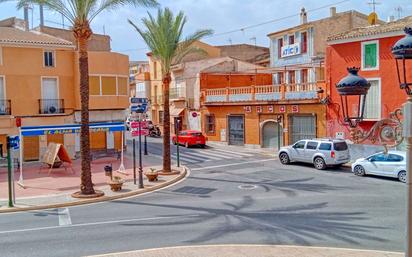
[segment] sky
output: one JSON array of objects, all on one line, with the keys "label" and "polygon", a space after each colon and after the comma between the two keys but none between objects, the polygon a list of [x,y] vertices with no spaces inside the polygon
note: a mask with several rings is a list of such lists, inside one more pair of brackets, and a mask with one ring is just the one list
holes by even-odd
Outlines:
[{"label": "sky", "polygon": [[[183,11],[187,17],[187,21],[184,32],[189,34],[199,29],[212,29],[215,34],[203,41],[213,45],[242,44],[255,44],[268,47],[270,42],[266,34],[298,25],[300,21],[299,14],[301,8],[305,7],[309,21],[327,17],[331,6],[335,6],[338,12],[348,11],[352,9],[367,14],[372,12],[371,0],[158,0],[161,6],[170,8],[174,12]],[[114,10],[101,13],[92,23],[92,28],[95,33],[108,34],[111,38],[111,50],[128,55],[130,60],[146,60],[147,47],[135,30],[128,24],[127,19],[131,19],[141,27],[141,19],[147,16],[147,12],[155,13],[157,9],[147,9],[140,7],[125,6]],[[394,9],[401,7],[400,17],[412,15],[412,0],[375,0],[376,4],[375,8],[379,18],[386,21],[391,14],[397,18],[400,13]],[[16,16],[23,19],[23,10],[16,10],[14,1],[0,4],[0,19]],[[62,28],[63,22],[60,14],[49,10],[45,10],[45,25]],[[38,6],[33,6],[29,16],[31,26],[38,26],[40,20]],[[69,25],[67,21],[63,21],[65,26]]]}]

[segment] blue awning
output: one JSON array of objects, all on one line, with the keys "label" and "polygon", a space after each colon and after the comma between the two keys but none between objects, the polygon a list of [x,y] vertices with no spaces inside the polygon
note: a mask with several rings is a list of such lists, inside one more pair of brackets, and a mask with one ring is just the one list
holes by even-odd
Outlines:
[{"label": "blue awning", "polygon": [[[31,126],[21,127],[21,132],[22,136],[34,136],[54,134],[67,134],[80,133],[80,124],[71,124],[67,125],[63,125],[41,126]],[[123,131],[125,130],[125,126],[124,122],[113,122],[109,123],[90,123],[89,126],[91,132],[104,131],[106,132]]]}]

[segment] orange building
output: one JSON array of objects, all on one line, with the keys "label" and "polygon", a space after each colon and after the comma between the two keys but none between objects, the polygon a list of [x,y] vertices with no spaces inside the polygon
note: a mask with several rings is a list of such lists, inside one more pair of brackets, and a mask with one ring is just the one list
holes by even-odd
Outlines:
[{"label": "orange building", "polygon": [[232,145],[243,145],[252,147],[277,148],[283,145],[292,143],[302,138],[322,137],[326,135],[325,117],[326,107],[319,102],[326,87],[325,83],[320,82],[316,84],[318,90],[313,90],[314,86],[306,87],[284,84],[272,85],[272,73],[201,73],[201,97],[202,127],[204,132],[208,137],[209,141],[221,142]]},{"label": "orange building", "polygon": [[[71,41],[70,31],[43,27],[30,31],[26,30],[24,21],[14,18],[0,21],[0,141],[3,145],[3,153],[5,149],[5,136],[22,134],[23,160],[38,160],[46,149],[49,142],[63,143],[73,158],[80,149],[80,139],[77,127],[80,122],[80,104],[78,58],[75,43]],[[90,97],[90,122],[97,124],[91,131],[91,149],[103,149],[120,148],[123,122],[129,105],[128,72],[128,57],[121,54],[110,52],[110,39],[106,36],[95,35],[92,39],[89,54]],[[51,34],[45,34],[44,30],[48,30]],[[61,36],[51,36],[56,33]]]},{"label": "orange building", "polygon": [[[364,121],[359,124],[361,128],[368,130],[378,121],[383,118],[388,117],[390,113],[401,107],[406,100],[406,95],[399,87],[395,62],[391,49],[395,42],[404,36],[404,27],[412,24],[412,15],[405,18],[385,24],[369,26],[356,29],[329,37],[326,60],[326,77],[331,86],[330,95],[330,102],[328,106],[327,118],[328,122],[328,136],[333,137],[340,137],[350,139],[349,127],[343,124],[340,97],[337,92],[335,86],[347,74],[346,67],[359,67],[360,69],[358,74],[370,82],[371,86],[366,97]],[[365,144],[372,144],[370,141]]]}]

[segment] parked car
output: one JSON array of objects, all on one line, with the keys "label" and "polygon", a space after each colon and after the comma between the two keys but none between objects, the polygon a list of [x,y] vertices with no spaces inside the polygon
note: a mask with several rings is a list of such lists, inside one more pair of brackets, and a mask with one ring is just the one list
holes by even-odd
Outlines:
[{"label": "parked car", "polygon": [[366,158],[361,158],[356,160],[352,165],[352,171],[355,175],[362,176],[369,174],[398,178],[401,182],[406,183],[406,153],[402,151],[388,151],[388,153],[386,154],[382,152],[374,154]]},{"label": "parked car", "polygon": [[305,140],[301,140],[290,146],[281,147],[279,151],[279,159],[282,164],[288,164],[295,161],[309,163],[313,163],[315,168],[321,170],[325,169],[327,166],[340,165],[346,163],[350,161],[350,156],[348,146],[344,140],[340,139],[309,139]]},{"label": "parked car", "polygon": [[[179,142],[178,142],[180,145],[184,145],[187,148],[191,146],[198,145],[204,148],[206,145],[207,138],[202,134],[202,132],[194,130],[184,130],[179,132],[178,137]],[[177,144],[177,143],[176,135],[172,135],[172,140],[173,144]]]}]

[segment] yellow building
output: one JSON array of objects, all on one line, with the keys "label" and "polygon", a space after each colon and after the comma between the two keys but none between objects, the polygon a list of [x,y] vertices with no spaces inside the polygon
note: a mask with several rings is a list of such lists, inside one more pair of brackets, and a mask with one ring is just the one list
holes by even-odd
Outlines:
[{"label": "yellow building", "polygon": [[[78,55],[71,31],[44,27],[37,28],[32,31],[26,30],[24,21],[15,18],[0,21],[0,142],[5,152],[5,139],[7,135],[23,135],[22,143],[24,160],[38,160],[47,147],[48,142],[56,142],[63,143],[73,158],[80,149],[80,140],[78,130],[80,119],[80,105]],[[123,125],[129,103],[128,75],[129,71],[128,57],[121,54],[110,52],[110,37],[101,35],[94,35],[90,42],[89,55],[90,99],[90,122],[95,125],[91,131],[91,149],[111,149],[120,148]]]}]

